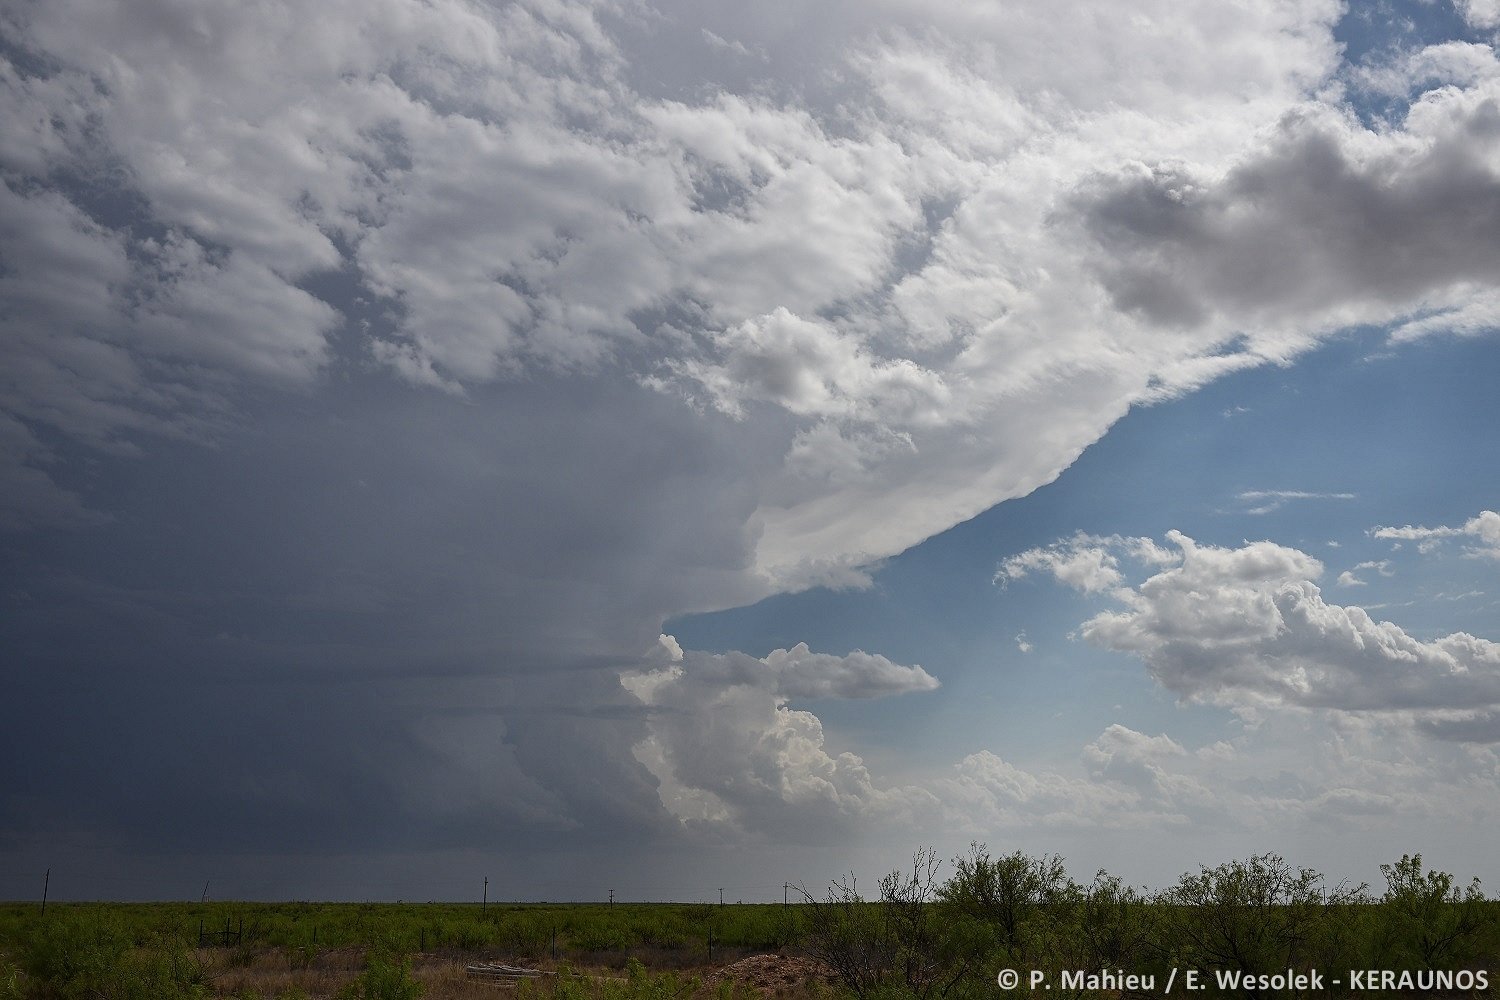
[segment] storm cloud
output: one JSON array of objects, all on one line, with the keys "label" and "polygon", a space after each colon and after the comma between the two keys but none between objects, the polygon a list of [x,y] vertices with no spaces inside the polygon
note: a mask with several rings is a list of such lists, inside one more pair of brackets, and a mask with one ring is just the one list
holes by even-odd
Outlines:
[{"label": "storm cloud", "polygon": [[[1021,2],[988,9],[920,4],[650,4],[557,0],[238,4],[51,2],[6,4],[0,86],[0,528],[4,528],[0,748],[13,766],[0,786],[0,848],[22,854],[61,841],[134,854],[215,849],[257,855],[501,848],[520,858],[605,843],[640,851],[791,835],[810,845],[963,810],[1060,812],[1079,781],[1082,813],[1149,799],[1153,815],[1186,816],[1198,792],[1163,771],[1180,745],[1111,728],[1085,753],[1089,777],[1036,777],[986,750],[929,785],[886,781],[829,741],[809,701],[925,697],[943,678],[880,654],[792,645],[768,656],[688,651],[661,662],[665,621],[812,587],[868,587],[879,561],[1054,479],[1128,411],[1251,366],[1290,361],[1351,324],[1389,323],[1405,338],[1494,327],[1500,76],[1475,53],[1393,69],[1417,91],[1401,121],[1368,128],[1343,102],[1335,2],[1211,5]],[[1439,650],[1345,613],[1340,630],[1407,650],[1431,670],[1426,701],[1389,676],[1390,707],[1449,708],[1489,686],[1490,646]],[[1124,585],[1114,554],[1079,548],[1030,562],[1094,593]],[[1147,641],[1145,605],[1098,640],[1137,651],[1185,692],[1202,676]],[[1278,548],[1286,611],[1335,615],[1312,588],[1313,565]],[[1246,658],[1234,677],[1193,687],[1292,698]],[[1438,654],[1457,656],[1479,679],[1438,681]],[[1266,586],[1241,580],[1247,602],[1264,611]],[[1333,704],[1331,680],[1301,700]]]}]

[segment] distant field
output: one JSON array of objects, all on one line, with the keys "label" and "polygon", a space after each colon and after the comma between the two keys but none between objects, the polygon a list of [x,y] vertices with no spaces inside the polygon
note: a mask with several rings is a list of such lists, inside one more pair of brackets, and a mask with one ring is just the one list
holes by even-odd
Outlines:
[{"label": "distant field", "polygon": [[[1193,997],[1330,998],[1380,993],[1410,997],[1495,996],[1500,988],[1500,905],[1412,854],[1383,867],[1384,892],[1338,883],[1269,854],[1187,873],[1173,886],[1151,894],[1102,872],[1086,885],[1073,881],[1056,856],[992,855],[976,844],[944,880],[931,850],[918,851],[910,869],[885,876],[871,900],[840,880],[821,898],[796,904],[540,904],[134,903],[0,904],[0,1000],[455,1000],[513,994],[516,1000],[987,1000],[1008,997],[1056,1000],[1137,1000],[1164,995],[1167,983],[1198,980]],[[517,965],[543,974],[502,985],[469,976],[468,965]],[[996,975],[1046,986],[1000,991]]]},{"label": "distant field", "polygon": [[[201,929],[206,943],[223,945],[226,928],[230,943],[261,948],[364,948],[382,944],[401,951],[452,950],[468,952],[500,951],[518,956],[572,958],[606,955],[644,949],[666,954],[680,954],[686,963],[707,956],[708,948],[777,949],[799,935],[798,907],[775,904],[537,904],[372,903],[214,902],[202,903],[48,903],[47,920],[80,921],[138,943],[166,938],[197,946]],[[20,940],[23,929],[39,920],[37,903],[0,903],[0,942]]]},{"label": "distant field", "polygon": [[[505,960],[551,971],[573,969],[584,975],[572,988],[600,996],[665,988],[667,998],[692,992],[709,971],[754,953],[779,951],[795,945],[803,932],[798,906],[730,904],[508,904],[200,903],[49,903],[44,917],[37,903],[0,903],[0,998],[93,996],[156,997],[168,981],[186,988],[170,996],[328,998],[357,981],[373,952],[409,962],[412,979],[426,986],[425,998],[494,997],[498,987],[467,981],[463,967],[478,961]],[[36,991],[40,981],[108,985],[107,994],[85,988]],[[118,985],[132,974],[142,981],[139,991]],[[558,983],[550,978],[539,991],[556,992]]]}]

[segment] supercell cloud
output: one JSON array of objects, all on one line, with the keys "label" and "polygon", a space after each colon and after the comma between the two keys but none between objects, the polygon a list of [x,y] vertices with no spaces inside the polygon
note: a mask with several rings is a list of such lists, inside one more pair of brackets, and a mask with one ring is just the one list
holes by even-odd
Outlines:
[{"label": "supercell cloud", "polygon": [[[1399,339],[1491,331],[1499,318],[1500,64],[1483,38],[1389,54],[1356,68],[1342,60],[1337,2],[916,4],[702,4],[559,0],[243,4],[57,0],[5,4],[0,66],[0,510],[5,568],[0,749],[25,764],[0,784],[0,848],[28,858],[49,841],[132,856],[216,846],[238,854],[587,850],[606,842],[644,855],[714,844],[915,835],[932,816],[972,825],[1033,814],[1066,827],[1124,807],[1174,823],[1213,812],[1212,793],[1189,765],[1222,758],[1116,726],[1086,746],[1078,776],[1025,772],[986,749],[932,775],[886,780],[826,738],[818,704],[933,697],[943,678],[856,647],[700,654],[660,638],[667,619],[819,586],[868,588],[882,560],[1056,478],[1133,407],[1181,396],[1235,371],[1294,361],[1344,329],[1379,324]],[[1270,542],[1237,550],[1081,539],[1007,563],[1129,604],[1083,626],[1092,642],[1137,654],[1166,689],[1186,697],[1396,713],[1448,740],[1487,739],[1499,699],[1493,642],[1457,634],[1426,641],[1321,599],[1313,558]],[[1495,548],[1490,512],[1459,528],[1379,529],[1376,537]],[[1161,571],[1132,591],[1118,562],[1122,545]],[[1473,32],[1495,27],[1493,3],[1461,6]],[[1348,696],[1351,671],[1375,680]]]}]

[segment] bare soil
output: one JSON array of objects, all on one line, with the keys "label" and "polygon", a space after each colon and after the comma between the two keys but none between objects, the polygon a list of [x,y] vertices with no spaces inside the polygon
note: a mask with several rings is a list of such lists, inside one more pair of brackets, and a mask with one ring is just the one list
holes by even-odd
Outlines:
[{"label": "bare soil", "polygon": [[[248,996],[277,997],[293,990],[301,990],[314,1000],[329,1000],[358,976],[364,965],[363,949],[329,949],[307,959],[289,951],[268,950],[227,962],[224,953],[209,949],[198,954],[213,976],[212,995],[221,999]],[[723,983],[733,983],[736,998],[774,1000],[828,995],[834,974],[814,959],[792,955],[756,953],[725,966],[676,967],[678,974],[701,977],[702,984],[690,1000],[715,1000]],[[412,976],[424,985],[424,1000],[495,1000],[514,995],[516,987],[469,979],[464,968],[482,961],[514,961],[503,956],[478,957],[472,953],[447,953],[422,953],[410,956]],[[617,966],[574,967],[587,977],[617,980],[622,974]],[[552,972],[557,966],[552,961],[517,963]],[[539,981],[538,1000],[546,1000],[546,980]]]},{"label": "bare soil", "polygon": [[806,995],[819,987],[831,987],[834,981],[834,972],[823,963],[808,957],[779,954],[760,954],[751,956],[711,972],[705,977],[704,990],[711,996],[717,993],[720,984],[726,981],[735,983],[737,993],[744,987],[766,998],[780,998]]}]

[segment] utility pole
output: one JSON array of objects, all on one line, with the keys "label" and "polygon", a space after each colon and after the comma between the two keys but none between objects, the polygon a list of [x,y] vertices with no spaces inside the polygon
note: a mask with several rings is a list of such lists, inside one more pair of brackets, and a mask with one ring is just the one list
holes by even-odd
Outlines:
[{"label": "utility pole", "polygon": [[487,891],[488,879],[486,875],[484,878],[484,884],[482,902],[482,914],[487,910]]},{"label": "utility pole", "polygon": [[783,888],[784,890],[784,897],[783,904],[785,908],[789,903],[789,883],[784,882]]},{"label": "utility pole", "polygon": [[41,906],[41,913],[44,917],[45,912],[50,881],[50,866],[44,874],[44,889]]},{"label": "utility pole", "polygon": [[719,890],[719,906],[721,907],[724,905],[723,900],[723,889],[722,886]]},{"label": "utility pole", "polygon": [[609,905],[612,906],[614,901],[614,897],[615,889],[608,889],[609,897]]},{"label": "utility pole", "polygon": [[206,898],[211,880],[206,880],[199,903],[206,903]]}]

